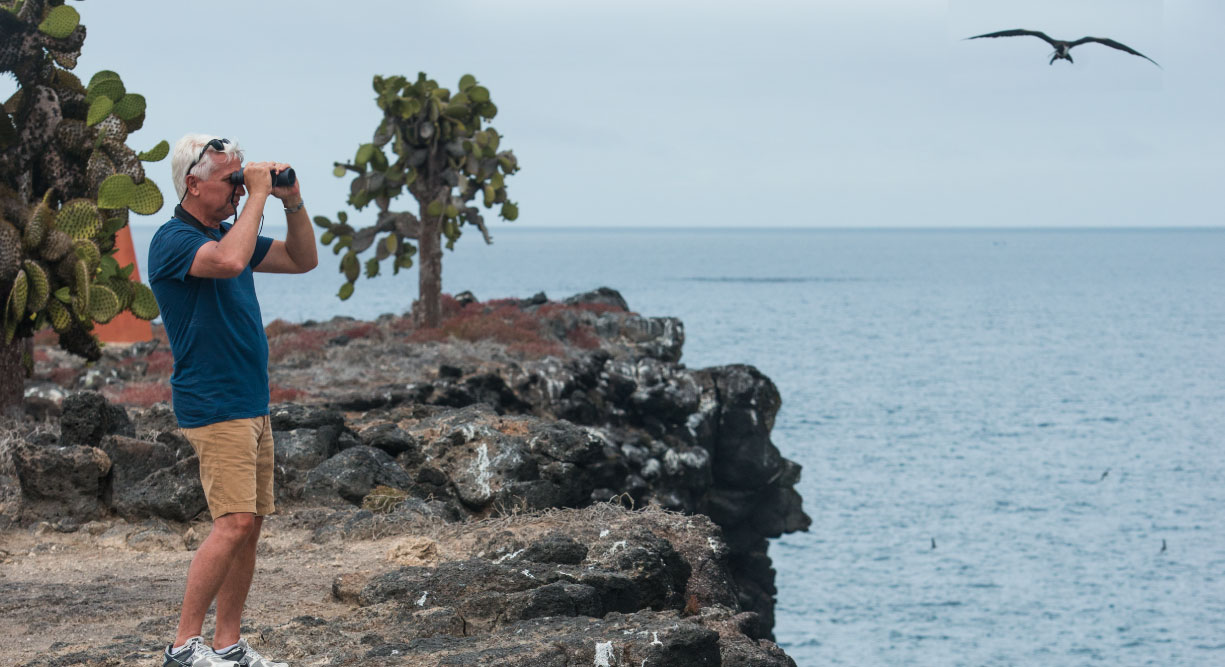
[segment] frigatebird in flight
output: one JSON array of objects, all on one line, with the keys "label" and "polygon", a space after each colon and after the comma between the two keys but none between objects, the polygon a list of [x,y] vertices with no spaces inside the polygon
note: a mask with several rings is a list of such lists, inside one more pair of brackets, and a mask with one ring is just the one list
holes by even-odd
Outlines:
[{"label": "frigatebird in flight", "polygon": [[1032,36],[1039,37],[1053,46],[1055,50],[1049,64],[1053,65],[1056,59],[1067,59],[1070,63],[1074,62],[1069,53],[1072,47],[1091,42],[1095,42],[1144,58],[1160,68],[1159,64],[1141,53],[1123,44],[1111,39],[1087,36],[1071,42],[1053,39],[1043,32],[1023,29],[1011,29],[970,37],[966,39],[1009,37],[1014,36]]}]

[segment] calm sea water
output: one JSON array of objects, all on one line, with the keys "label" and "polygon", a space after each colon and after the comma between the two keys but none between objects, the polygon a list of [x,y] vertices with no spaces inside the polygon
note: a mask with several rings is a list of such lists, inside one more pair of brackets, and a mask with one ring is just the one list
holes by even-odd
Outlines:
[{"label": "calm sea water", "polygon": [[[784,454],[805,466],[801,490],[814,523],[810,533],[782,537],[771,549],[779,575],[777,638],[799,665],[1225,665],[1225,231],[1120,231],[541,230],[500,226],[492,247],[471,236],[444,257],[444,292],[471,290],[481,299],[545,292],[554,299],[603,285],[617,288],[638,313],[680,316],[686,325],[685,359],[690,368],[741,362],[755,365],[777,382],[784,400],[773,437]],[[359,282],[356,296],[343,304],[333,297],[342,280],[327,250],[320,268],[305,277],[259,276],[265,319],[325,319],[339,313],[362,318],[406,310],[416,292],[415,274]],[[135,229],[140,258],[154,229]]]}]

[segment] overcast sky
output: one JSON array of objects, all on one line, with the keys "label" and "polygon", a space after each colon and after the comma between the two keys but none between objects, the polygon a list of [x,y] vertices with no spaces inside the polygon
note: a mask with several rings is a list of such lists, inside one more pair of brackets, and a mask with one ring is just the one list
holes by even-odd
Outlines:
[{"label": "overcast sky", "polygon": [[[126,0],[74,3],[89,31],[77,75],[112,68],[148,100],[148,121],[129,141],[138,151],[196,130],[239,140],[250,159],[278,159],[295,165],[311,212],[332,215],[344,206],[348,182],[331,176],[332,161],[349,159],[380,119],[370,84],[372,75],[425,73],[451,89],[468,72],[489,88],[500,112],[493,123],[519,158],[523,170],[507,182],[520,208],[519,226],[816,226],[834,227],[1053,226],[1216,226],[1222,224],[1220,189],[1225,173],[1225,4],[1217,0],[832,0],[810,2],[520,1],[375,2]],[[1110,37],[1144,53],[1163,66],[1093,43],[1072,50],[1075,63],[1047,64],[1052,48],[1034,36],[964,41],[963,37],[1010,28],[1041,29],[1055,38]],[[172,193],[167,159],[148,170],[165,194]],[[142,221],[159,224],[170,210]]]}]

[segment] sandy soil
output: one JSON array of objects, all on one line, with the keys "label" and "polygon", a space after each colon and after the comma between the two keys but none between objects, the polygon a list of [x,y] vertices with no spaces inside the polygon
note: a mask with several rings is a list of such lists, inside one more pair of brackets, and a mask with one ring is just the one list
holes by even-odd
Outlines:
[{"label": "sandy soil", "polygon": [[[136,638],[148,652],[150,665],[175,632],[187,570],[195,552],[186,550],[137,551],[113,536],[125,528],[121,525],[109,535],[93,536],[83,532],[65,534],[25,530],[0,533],[0,638],[0,665],[17,665],[36,659],[54,645],[57,656],[74,647],[96,647]],[[332,599],[331,588],[335,575],[361,569],[361,565],[383,560],[396,538],[317,545],[309,542],[310,531],[281,527],[275,516],[268,519],[261,540],[256,574],[244,617],[244,626],[276,625],[305,614],[333,618],[351,607]],[[210,638],[212,615],[206,621],[205,635]]]},{"label": "sandy soil", "polygon": [[[22,665],[49,654],[61,658],[83,651],[106,655],[98,664],[160,664],[158,654],[174,636],[187,571],[195,552],[187,548],[202,541],[211,526],[208,522],[173,527],[157,522],[132,525],[120,519],[89,523],[74,533],[58,533],[45,523],[32,529],[0,531],[0,666]],[[578,510],[555,510],[455,523],[421,517],[385,522],[378,514],[366,527],[319,544],[312,540],[315,525],[331,525],[330,511],[302,507],[299,515],[292,508],[267,518],[261,537],[255,578],[243,617],[243,634],[258,647],[260,629],[280,626],[303,614],[333,620],[355,609],[333,596],[333,584],[342,574],[341,594],[352,600],[369,575],[401,566],[428,566],[476,557],[495,559],[512,539],[524,545],[557,531],[603,549],[633,529],[646,528],[673,544],[690,562],[698,563],[720,545],[713,541],[718,530],[704,518],[686,516],[652,508],[632,512],[610,502]],[[727,577],[712,568],[706,587],[716,586]],[[211,615],[206,618],[204,637],[211,639]],[[327,665],[327,658],[293,664]]]}]

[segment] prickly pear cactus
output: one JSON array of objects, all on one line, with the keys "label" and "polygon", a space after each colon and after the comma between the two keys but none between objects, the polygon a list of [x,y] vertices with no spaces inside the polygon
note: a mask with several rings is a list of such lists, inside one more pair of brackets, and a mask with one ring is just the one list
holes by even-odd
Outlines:
[{"label": "prickly pear cactus", "polygon": [[0,69],[16,78],[19,88],[0,110],[0,297],[3,301],[3,347],[50,325],[59,335],[61,347],[92,360],[100,356],[99,343],[92,333],[94,323],[105,323],[127,309],[145,320],[159,315],[149,287],[129,280],[135,266],[120,266],[115,259],[115,234],[127,224],[129,211],[149,215],[162,208],[161,190],[145,175],[142,162],[164,159],[169,149],[166,141],[139,155],[127,146],[128,136],[142,127],[145,116],[145,98],[127,90],[118,73],[99,71],[85,84],[72,73],[86,35],[78,11],[61,0],[0,0]]},{"label": "prickly pear cactus", "polygon": [[[466,225],[477,227],[487,243],[493,242],[479,208],[471,202],[479,197],[484,208],[500,207],[500,217],[513,222],[518,216],[518,205],[508,199],[505,179],[519,170],[517,159],[511,150],[500,150],[501,136],[488,122],[498,113],[487,88],[480,86],[472,75],[463,75],[454,94],[421,72],[412,84],[404,76],[374,77],[373,85],[383,117],[370,142],[359,145],[352,161],[336,163],[334,173],[338,178],[353,172],[348,203],[360,211],[373,201],[379,209],[375,223],[360,229],[352,227],[343,211],[335,222],[321,215],[313,220],[325,230],[320,240],[338,255],[344,251],[339,268],[345,279],[338,295],[342,300],[350,297],[363,268],[367,278],[378,275],[382,261],[391,259],[393,273],[412,266],[420,245],[421,302],[426,309],[426,326],[436,326],[441,279],[440,237],[446,238],[446,248],[451,251]],[[407,191],[418,203],[418,213],[389,211],[390,201]],[[373,247],[374,255],[362,263],[358,256]]]}]

